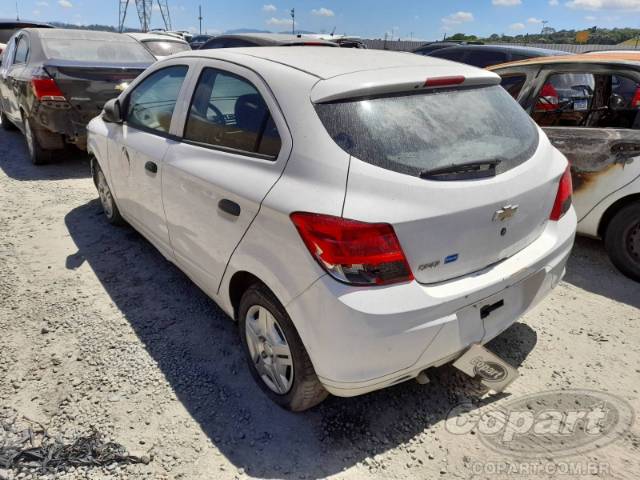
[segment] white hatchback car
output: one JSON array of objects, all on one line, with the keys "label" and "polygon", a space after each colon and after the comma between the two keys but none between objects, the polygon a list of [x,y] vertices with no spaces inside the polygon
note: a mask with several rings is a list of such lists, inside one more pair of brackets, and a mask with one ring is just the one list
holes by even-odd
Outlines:
[{"label": "white hatchback car", "polygon": [[353,396],[415,378],[427,368],[455,360],[472,344],[489,342],[545,296],[562,278],[577,228],[567,162],[520,107],[500,86],[498,75],[468,66],[411,54],[316,47],[269,47],[188,52],[154,64],[88,125],[94,179],[107,217],[114,224],[126,219],[237,321],[252,373],[265,392],[280,405],[298,412],[319,403],[326,395]]}]

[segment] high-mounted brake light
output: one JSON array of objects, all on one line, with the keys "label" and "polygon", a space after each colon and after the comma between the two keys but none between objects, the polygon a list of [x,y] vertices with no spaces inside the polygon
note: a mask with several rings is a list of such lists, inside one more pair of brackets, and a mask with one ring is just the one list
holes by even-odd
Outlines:
[{"label": "high-mounted brake light", "polygon": [[444,77],[427,78],[425,82],[424,87],[439,87],[457,85],[462,84],[465,80],[465,76],[448,76]]},{"label": "high-mounted brake light", "polygon": [[545,83],[542,88],[539,97],[538,102],[535,108],[536,111],[554,111],[558,108],[559,102],[559,96],[557,91],[553,85],[549,83]]},{"label": "high-mounted brake light", "polygon": [[66,101],[64,94],[59,88],[54,79],[44,76],[36,76],[31,78],[31,84],[33,92],[37,99],[41,101]]},{"label": "high-mounted brake light", "polygon": [[301,212],[291,213],[291,218],[311,254],[330,275],[341,282],[356,285],[383,285],[414,280],[413,275],[392,226],[385,223],[367,223],[326,215]]},{"label": "high-mounted brake light", "polygon": [[570,167],[569,165],[561,178],[556,198],[550,216],[550,220],[554,221],[558,221],[565,215],[572,205],[572,195],[573,191]]}]

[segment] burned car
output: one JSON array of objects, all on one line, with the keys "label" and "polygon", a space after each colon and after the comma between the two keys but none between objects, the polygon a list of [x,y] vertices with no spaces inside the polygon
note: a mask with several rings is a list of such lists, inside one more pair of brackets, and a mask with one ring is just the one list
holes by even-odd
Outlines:
[{"label": "burned car", "polygon": [[156,60],[138,41],[126,35],[104,32],[77,30],[28,28],[19,31],[11,38],[3,55],[0,67],[0,118],[4,129],[18,127],[25,136],[31,161],[35,164],[45,163],[51,158],[52,152],[63,149],[66,144],[74,144],[82,149],[86,148],[86,126],[91,119],[100,113],[106,101],[118,95],[134,79]]},{"label": "burned car", "polygon": [[523,107],[542,128],[555,146],[565,154],[571,163],[574,188],[574,203],[578,218],[578,233],[604,240],[609,257],[620,271],[631,278],[640,281],[640,53],[604,53],[541,58],[500,65],[489,69],[502,76],[502,85]]}]

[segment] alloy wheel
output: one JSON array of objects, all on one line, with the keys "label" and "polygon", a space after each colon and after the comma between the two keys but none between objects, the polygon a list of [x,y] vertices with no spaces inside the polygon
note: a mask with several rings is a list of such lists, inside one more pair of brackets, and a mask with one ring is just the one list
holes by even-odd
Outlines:
[{"label": "alloy wheel", "polygon": [[113,214],[113,198],[105,178],[103,172],[99,171],[97,175],[97,188],[102,206],[106,216],[109,218],[111,218]]},{"label": "alloy wheel", "polygon": [[259,305],[253,305],[247,312],[245,326],[245,332],[247,343],[253,364],[265,384],[275,393],[281,395],[288,393],[293,384],[294,374],[292,353],[283,331],[275,317],[265,308]]}]

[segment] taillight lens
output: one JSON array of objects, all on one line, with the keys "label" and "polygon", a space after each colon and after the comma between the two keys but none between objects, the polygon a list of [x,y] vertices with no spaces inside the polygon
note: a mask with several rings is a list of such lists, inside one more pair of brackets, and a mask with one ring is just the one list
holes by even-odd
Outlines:
[{"label": "taillight lens", "polygon": [[54,79],[42,76],[32,77],[31,84],[33,92],[37,99],[41,101],[66,101],[64,94],[59,88]]},{"label": "taillight lens", "polygon": [[291,213],[291,218],[311,254],[330,275],[342,282],[355,285],[383,285],[414,280],[413,275],[392,226],[385,223],[367,223],[326,215],[301,212]]},{"label": "taillight lens", "polygon": [[640,88],[636,88],[634,95],[631,102],[632,108],[636,108],[640,107]]},{"label": "taillight lens", "polygon": [[570,167],[567,168],[561,179],[553,208],[550,216],[550,220],[557,221],[561,219],[571,207],[572,203],[572,195],[573,191]]},{"label": "taillight lens", "polygon": [[557,109],[559,104],[559,96],[557,91],[553,85],[549,83],[546,83],[541,90],[538,102],[535,108],[538,111],[553,111]]}]

